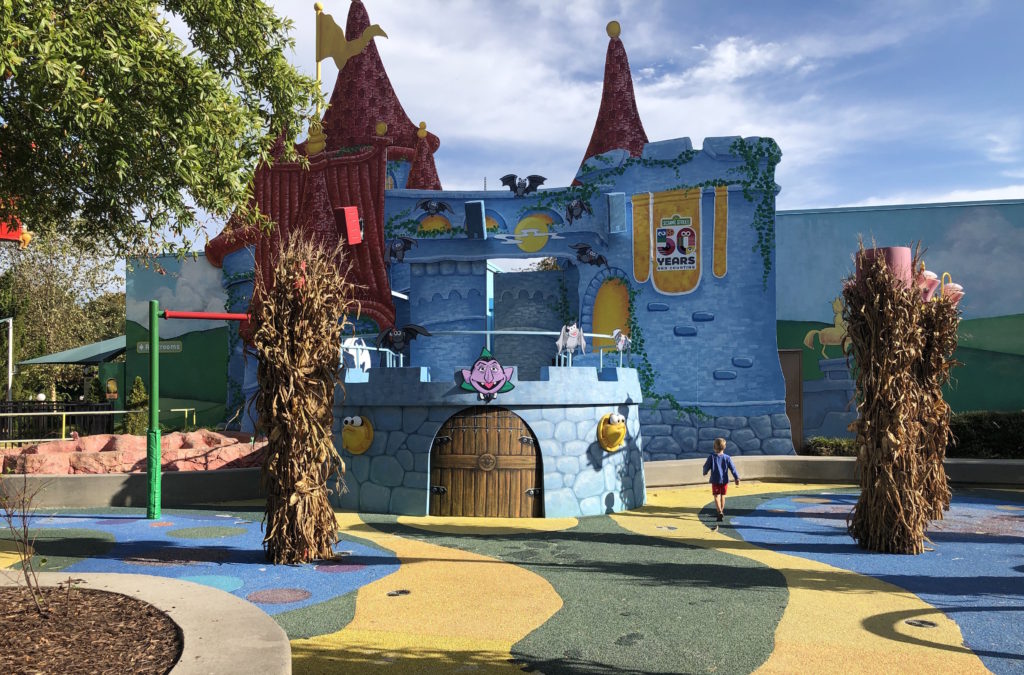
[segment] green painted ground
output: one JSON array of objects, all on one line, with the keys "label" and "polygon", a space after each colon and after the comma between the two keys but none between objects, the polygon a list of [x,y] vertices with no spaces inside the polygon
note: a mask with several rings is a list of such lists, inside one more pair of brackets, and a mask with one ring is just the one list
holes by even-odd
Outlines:
[{"label": "green painted ground", "polygon": [[773,636],[789,596],[781,573],[744,558],[664,540],[653,539],[628,532],[606,517],[585,518],[572,531],[477,536],[437,534],[401,526],[391,517],[366,515],[365,520],[381,531],[496,558],[523,567],[546,579],[563,599],[564,607],[538,629],[514,646],[513,655],[518,661],[547,674],[726,672],[750,672],[763,663],[773,649]]}]

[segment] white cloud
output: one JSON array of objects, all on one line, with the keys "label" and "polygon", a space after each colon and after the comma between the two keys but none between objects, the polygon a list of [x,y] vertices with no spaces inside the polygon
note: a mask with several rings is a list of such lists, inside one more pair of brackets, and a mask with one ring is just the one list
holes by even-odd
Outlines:
[{"label": "white cloud", "polygon": [[[168,284],[157,287],[151,297],[141,298],[131,294],[127,298],[127,318],[146,327],[149,322],[149,300],[158,300],[161,310],[225,312],[226,294],[221,284],[221,270],[214,267],[201,258],[198,262],[186,261],[182,263],[182,274],[168,272]],[[192,320],[164,320],[159,327],[161,339],[176,337],[189,332],[208,330],[226,325],[224,321]],[[148,269],[137,270],[135,274],[156,274]]]},{"label": "white cloud", "polygon": [[[934,114],[931,108],[895,92],[880,98],[851,99],[832,85],[864,66],[859,57],[901,48],[907,41],[924,39],[928,32],[986,10],[984,3],[966,4],[940,12],[916,2],[882,2],[839,13],[828,22],[808,23],[795,16],[785,30],[729,31],[739,20],[696,28],[676,3],[616,0],[565,2],[531,0],[515,3],[468,0],[376,0],[365,3],[372,22],[381,24],[391,38],[375,41],[397,95],[414,123],[423,120],[442,142],[435,159],[445,189],[479,189],[485,175],[492,186],[503,173],[541,173],[552,187],[571,182],[588,143],[599,108],[609,19],[618,19],[633,71],[638,107],[649,138],[659,140],[688,136],[698,148],[707,136],[754,135],[775,137],[784,152],[777,179],[783,187],[779,208],[831,205],[850,200],[850,181],[835,168],[874,145],[892,145],[914,139],[950,139],[953,150],[1006,164],[1021,154],[1021,125],[989,116],[982,125],[967,108],[960,116]],[[294,19],[297,48],[292,62],[308,73],[313,72],[314,22],[311,4],[305,0],[278,0],[276,10]],[[350,3],[328,0],[326,10],[343,26]],[[329,94],[337,74],[331,60],[323,63],[324,89]]]},{"label": "white cloud", "polygon": [[906,204],[919,204],[1005,200],[1024,200],[1024,184],[1016,184],[993,188],[936,190],[900,191],[839,205],[852,207],[861,206],[872,206]]},{"label": "white cloud", "polygon": [[1024,247],[1024,227],[1012,224],[996,211],[967,209],[962,220],[950,225],[943,240],[926,254],[925,258],[929,268],[939,274],[949,270],[955,282],[964,286],[965,294],[962,304],[965,313],[971,318],[1019,313],[1024,309],[1024,286],[1018,282],[1019,275],[1011,274],[1020,268],[1020,252]]}]

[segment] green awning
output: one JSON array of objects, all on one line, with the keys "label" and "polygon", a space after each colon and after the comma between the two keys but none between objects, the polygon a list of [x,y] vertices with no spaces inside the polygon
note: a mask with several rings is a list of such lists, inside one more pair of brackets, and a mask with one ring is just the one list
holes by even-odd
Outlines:
[{"label": "green awning", "polygon": [[94,365],[112,360],[126,351],[126,336],[122,335],[114,338],[64,351],[18,362],[18,366],[33,365],[45,365],[68,364]]}]

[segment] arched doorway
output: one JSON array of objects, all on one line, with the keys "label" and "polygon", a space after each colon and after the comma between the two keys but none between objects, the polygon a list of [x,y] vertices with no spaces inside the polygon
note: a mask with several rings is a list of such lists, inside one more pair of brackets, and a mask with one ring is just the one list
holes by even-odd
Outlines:
[{"label": "arched doorway", "polygon": [[[615,329],[619,329],[625,334],[629,335],[629,314],[630,306],[629,289],[623,278],[611,276],[604,279],[595,297],[593,307],[592,332],[610,335]],[[593,345],[595,349],[604,346],[611,346],[614,342],[608,338],[594,338]]]},{"label": "arched doorway", "polygon": [[430,461],[430,515],[443,516],[511,517],[543,517],[542,464],[537,439],[524,421],[511,411],[500,407],[477,406],[461,411],[447,420],[434,438]]}]

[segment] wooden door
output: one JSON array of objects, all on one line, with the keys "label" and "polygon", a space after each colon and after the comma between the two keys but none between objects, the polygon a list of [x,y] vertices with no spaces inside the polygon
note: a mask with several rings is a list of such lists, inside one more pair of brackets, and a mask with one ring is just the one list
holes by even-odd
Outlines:
[{"label": "wooden door", "polygon": [[536,439],[529,427],[515,414],[505,408],[477,406],[463,411],[448,419],[435,436],[431,452],[430,515],[443,516],[514,517],[543,517],[542,470],[541,457]]},{"label": "wooden door", "polygon": [[802,358],[803,354],[801,349],[786,349],[778,351],[785,383],[785,390],[786,412],[791,424],[794,448],[799,452],[803,444],[802,399]]}]

